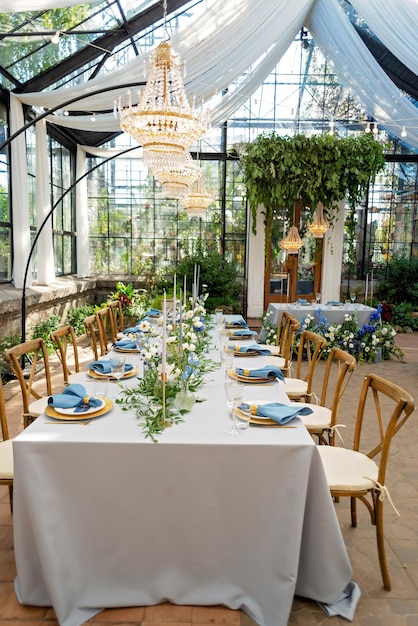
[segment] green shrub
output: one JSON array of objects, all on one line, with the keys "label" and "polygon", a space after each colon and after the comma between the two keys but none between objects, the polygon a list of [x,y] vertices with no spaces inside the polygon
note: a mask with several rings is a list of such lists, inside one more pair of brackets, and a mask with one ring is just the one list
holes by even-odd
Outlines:
[{"label": "green shrub", "polygon": [[396,254],[392,259],[388,266],[388,274],[387,279],[381,282],[377,288],[376,295],[381,301],[386,301],[393,305],[404,303],[408,303],[415,307],[418,306],[418,258],[410,258],[403,254]]},{"label": "green shrub", "polygon": [[60,326],[61,318],[57,315],[52,315],[46,319],[39,322],[31,326],[31,337],[35,339],[36,338],[41,338],[45,341],[48,351],[52,353],[54,351],[54,347],[53,343],[50,338],[50,333],[55,330]]},{"label": "green shrub", "polygon": [[85,334],[84,319],[93,314],[94,314],[95,308],[93,305],[86,304],[79,307],[71,308],[69,309],[67,314],[66,323],[72,326],[77,337]]},{"label": "green shrub", "polygon": [[392,308],[392,324],[403,327],[409,327],[414,330],[418,330],[418,318],[412,317],[412,313],[414,310],[414,305],[405,302],[400,304],[394,305]]},{"label": "green shrub", "polygon": [[21,335],[11,335],[9,336],[5,336],[1,339],[0,344],[0,374],[3,382],[5,382],[11,378],[11,373],[8,367],[5,362],[4,356],[4,352],[8,349],[17,345],[21,342]]}]

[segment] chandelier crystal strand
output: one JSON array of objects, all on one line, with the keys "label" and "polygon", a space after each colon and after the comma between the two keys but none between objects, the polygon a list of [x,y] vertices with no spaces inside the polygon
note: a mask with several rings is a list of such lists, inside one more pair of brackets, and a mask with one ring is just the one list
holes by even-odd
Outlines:
[{"label": "chandelier crystal strand", "polygon": [[121,129],[133,137],[143,148],[143,162],[152,171],[160,171],[163,166],[167,166],[171,169],[179,168],[185,164],[187,149],[208,131],[210,120],[210,110],[202,105],[198,108],[194,108],[194,99],[189,103],[182,80],[179,55],[173,50],[168,42],[164,41],[150,54],[150,70],[148,80],[142,93],[138,93],[138,103],[134,104],[130,96],[127,106],[119,105],[120,121]]},{"label": "chandelier crystal strand", "polygon": [[307,225],[309,230],[315,238],[323,238],[325,233],[328,229],[328,224],[323,211],[323,204],[320,202],[318,202],[315,212],[314,218],[311,224]]},{"label": "chandelier crystal strand", "polygon": [[153,175],[162,184],[162,195],[166,197],[181,199],[189,193],[190,186],[197,180],[201,173],[201,169],[193,160],[189,152],[185,152],[185,161],[182,165],[178,164],[171,166],[164,165],[158,170],[153,171]]},{"label": "chandelier crystal strand", "polygon": [[296,254],[300,251],[298,250],[303,246],[303,242],[296,227],[297,226],[291,226],[286,236],[281,240],[279,244],[280,248],[288,252],[288,254]]},{"label": "chandelier crystal strand", "polygon": [[211,203],[213,203],[214,199],[205,189],[203,173],[203,171],[192,185],[188,195],[180,200],[181,203],[187,210],[189,217],[204,217],[206,210]]}]

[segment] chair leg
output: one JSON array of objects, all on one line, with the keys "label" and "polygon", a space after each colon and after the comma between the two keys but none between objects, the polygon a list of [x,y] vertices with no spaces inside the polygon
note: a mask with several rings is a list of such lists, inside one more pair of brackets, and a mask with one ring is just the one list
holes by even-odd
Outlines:
[{"label": "chair leg", "polygon": [[9,492],[10,508],[12,515],[13,513],[13,485],[9,485]]},{"label": "chair leg", "polygon": [[351,518],[351,523],[352,527],[357,527],[357,500],[355,497],[351,497],[353,498],[350,498]]},{"label": "chair leg", "polygon": [[392,588],[387,564],[385,548],[384,537],[383,514],[383,502],[377,497],[375,500],[375,511],[376,531],[378,554],[384,589],[390,592]]}]

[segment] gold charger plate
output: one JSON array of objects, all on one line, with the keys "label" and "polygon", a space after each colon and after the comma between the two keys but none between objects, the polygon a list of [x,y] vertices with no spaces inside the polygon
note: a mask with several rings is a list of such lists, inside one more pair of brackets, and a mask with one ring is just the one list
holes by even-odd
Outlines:
[{"label": "gold charger plate", "polygon": [[[115,380],[115,377],[112,376],[111,373],[107,374],[101,374],[97,372],[93,369],[89,369],[88,374],[91,378],[105,380]],[[133,368],[132,370],[125,372],[125,373],[122,378],[123,379],[129,378],[134,376],[139,373],[137,368]]]},{"label": "gold charger plate", "polygon": [[226,350],[227,352],[239,357],[244,356],[244,357],[247,356],[251,357],[254,356],[261,356],[259,352],[253,351],[241,352],[228,348]]},{"label": "gold charger plate", "polygon": [[254,340],[255,335],[234,335],[230,332],[228,335],[229,339],[232,340]]},{"label": "gold charger plate", "polygon": [[275,379],[271,379],[252,377],[248,377],[236,374],[237,373],[233,370],[229,370],[228,375],[232,378],[241,382],[247,383],[258,384],[269,384],[275,382]]},{"label": "gold charger plate", "polygon": [[90,420],[105,414],[109,412],[113,407],[113,401],[107,398],[102,398],[105,404],[95,412],[84,414],[69,414],[65,415],[57,412],[52,406],[48,405],[45,410],[46,415],[55,419],[60,420],[71,421],[75,421]]},{"label": "gold charger plate", "polygon": [[240,409],[236,407],[235,411],[240,418],[249,420],[251,424],[257,425],[279,427],[280,425],[274,420],[270,418],[264,418],[255,416]]}]

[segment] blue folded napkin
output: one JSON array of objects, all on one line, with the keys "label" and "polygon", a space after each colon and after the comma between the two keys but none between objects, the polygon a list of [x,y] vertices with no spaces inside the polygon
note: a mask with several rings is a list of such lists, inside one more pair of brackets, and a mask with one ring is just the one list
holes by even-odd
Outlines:
[{"label": "blue folded napkin", "polygon": [[240,329],[238,330],[231,330],[229,334],[229,336],[248,336],[250,337],[256,335],[257,333],[248,329]]},{"label": "blue folded napkin", "polygon": [[255,369],[236,368],[235,373],[240,376],[259,378],[263,378],[267,379],[278,378],[284,382],[285,382],[284,376],[280,368],[276,366],[272,365],[268,365],[261,368]]},{"label": "blue folded napkin", "polygon": [[139,326],[139,322],[136,326],[127,328],[123,331],[123,334],[135,334],[138,332],[140,332]]},{"label": "blue folded napkin", "polygon": [[303,407],[299,408],[297,407],[279,403],[267,403],[262,405],[252,404],[242,404],[238,407],[244,411],[248,412],[252,415],[271,418],[272,419],[280,424],[286,424],[286,423],[299,415],[307,415],[313,412],[309,407]]},{"label": "blue folded napkin", "polygon": [[[111,370],[110,361],[108,360],[101,360],[99,361],[94,361],[90,363],[87,367],[100,374],[110,374]],[[125,363],[125,372],[129,372],[129,371],[133,370],[133,365],[129,363]]]},{"label": "blue folded napkin", "polygon": [[234,320],[226,320],[225,324],[228,326],[236,326],[246,328],[248,328],[248,324],[246,323],[244,319],[238,319]]},{"label": "blue folded napkin", "polygon": [[342,303],[339,301],[329,301],[328,300],[327,305],[339,305]]},{"label": "blue folded napkin", "polygon": [[67,386],[61,394],[52,395],[48,399],[48,404],[53,407],[64,408],[82,407],[83,406],[94,407],[102,405],[102,399],[87,396],[85,387],[79,384],[72,384]]},{"label": "blue folded napkin", "polygon": [[229,350],[236,353],[252,353],[256,352],[257,354],[266,355],[271,355],[271,351],[268,349],[262,348],[260,347],[256,344],[249,346],[228,346],[228,350]]},{"label": "blue folded napkin", "polygon": [[308,303],[306,299],[302,298],[300,298],[296,301],[301,304],[306,304]]},{"label": "blue folded napkin", "polygon": [[145,315],[145,316],[158,317],[161,315],[160,309],[152,308],[146,312]]},{"label": "blue folded napkin", "polygon": [[136,341],[128,339],[123,339],[114,342],[114,347],[125,349],[135,349],[137,348]]}]

